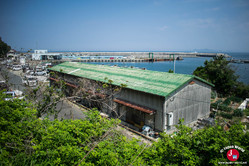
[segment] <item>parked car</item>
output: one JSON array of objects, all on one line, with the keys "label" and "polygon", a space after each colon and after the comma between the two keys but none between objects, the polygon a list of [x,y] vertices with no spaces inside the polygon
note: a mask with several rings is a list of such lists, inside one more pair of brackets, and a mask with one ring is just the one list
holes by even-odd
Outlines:
[{"label": "parked car", "polygon": [[37,71],[33,74],[37,76],[42,76],[47,74],[47,72],[43,70],[39,70],[41,71]]},{"label": "parked car", "polygon": [[34,75],[34,71],[32,70],[26,70],[25,74],[28,75]]},{"label": "parked car", "polygon": [[23,92],[18,90],[13,90],[15,91],[8,91],[3,93],[6,94],[5,101],[7,101],[15,99],[24,99],[24,96],[22,96]]},{"label": "parked car", "polygon": [[4,65],[7,64],[7,61],[5,60],[0,62],[2,63],[0,64]]},{"label": "parked car", "polygon": [[12,70],[17,71],[22,70],[22,66],[20,65],[13,65]]},{"label": "parked car", "polygon": [[36,86],[37,86],[38,82],[37,78],[33,76],[29,75],[26,75],[23,79],[23,84],[24,84],[31,87]]}]

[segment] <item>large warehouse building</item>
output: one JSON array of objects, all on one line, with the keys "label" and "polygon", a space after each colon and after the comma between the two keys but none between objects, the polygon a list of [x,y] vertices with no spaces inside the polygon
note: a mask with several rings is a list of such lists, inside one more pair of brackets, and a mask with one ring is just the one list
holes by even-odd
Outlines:
[{"label": "large warehouse building", "polygon": [[[198,120],[196,119],[207,117],[210,112],[210,105],[211,89],[213,85],[193,75],[187,75],[153,71],[130,68],[113,67],[104,65],[97,65],[73,62],[66,62],[49,69],[55,73],[56,73],[56,77],[51,75],[50,78],[51,83],[60,80],[64,80],[69,89],[73,90],[78,88],[79,85],[77,81],[82,78],[99,82],[107,83],[107,79],[113,81],[112,84],[117,85],[125,84],[126,86],[119,95],[114,97],[111,102],[116,105],[117,112],[123,115],[120,120],[138,127],[145,125],[148,125],[156,131],[164,131],[169,132],[173,130],[178,123],[180,119],[184,118],[184,124],[189,124]],[[112,114],[103,108],[102,111],[108,114]]]}]

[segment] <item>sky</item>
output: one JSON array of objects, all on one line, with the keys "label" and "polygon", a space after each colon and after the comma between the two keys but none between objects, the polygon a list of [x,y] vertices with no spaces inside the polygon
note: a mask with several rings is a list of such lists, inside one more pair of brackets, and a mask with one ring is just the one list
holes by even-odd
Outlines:
[{"label": "sky", "polygon": [[0,38],[16,50],[41,49],[47,49],[50,51],[191,51],[206,50],[242,52],[249,52],[249,0],[0,0]]}]

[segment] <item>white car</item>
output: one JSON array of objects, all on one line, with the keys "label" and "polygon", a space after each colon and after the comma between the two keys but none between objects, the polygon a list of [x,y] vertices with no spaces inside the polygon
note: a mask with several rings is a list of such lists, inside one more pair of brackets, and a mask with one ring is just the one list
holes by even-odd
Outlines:
[{"label": "white car", "polygon": [[37,76],[42,76],[47,74],[47,72],[45,71],[37,71],[33,74]]},{"label": "white car", "polygon": [[29,75],[26,75],[23,79],[23,84],[24,84],[31,87],[36,86],[37,86],[38,82],[37,78],[33,76]]},{"label": "white car", "polygon": [[5,101],[7,101],[15,99],[22,99],[25,97],[21,95],[23,94],[23,92],[18,90],[13,90],[15,91],[10,91],[4,92],[6,95]]},{"label": "white car", "polygon": [[34,71],[32,70],[28,70],[24,73],[27,75],[34,75]]},{"label": "white car", "polygon": [[17,71],[18,71],[22,69],[22,66],[20,65],[13,65],[12,70]]}]

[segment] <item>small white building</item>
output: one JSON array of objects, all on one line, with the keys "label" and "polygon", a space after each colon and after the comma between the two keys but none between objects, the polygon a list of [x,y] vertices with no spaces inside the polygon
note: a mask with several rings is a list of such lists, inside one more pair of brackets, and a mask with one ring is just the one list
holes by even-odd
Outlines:
[{"label": "small white building", "polygon": [[7,58],[10,58],[15,59],[19,56],[18,55],[14,49],[11,49],[7,54]]},{"label": "small white building", "polygon": [[249,98],[246,98],[241,104],[238,108],[238,109],[245,110],[247,107],[247,103],[249,103]]},{"label": "small white building", "polygon": [[32,60],[57,60],[62,59],[62,54],[60,53],[48,53],[48,50],[34,50],[34,53],[32,55]]},{"label": "small white building", "polygon": [[24,56],[20,56],[20,63],[21,65],[25,65],[26,59],[26,57]]}]

